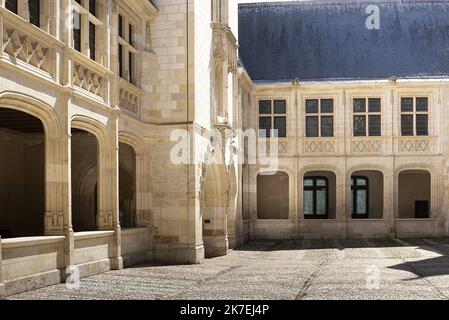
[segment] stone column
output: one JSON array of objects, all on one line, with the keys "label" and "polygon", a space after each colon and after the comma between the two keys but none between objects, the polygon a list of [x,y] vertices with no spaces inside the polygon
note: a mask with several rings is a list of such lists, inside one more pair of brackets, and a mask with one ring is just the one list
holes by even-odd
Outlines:
[{"label": "stone column", "polygon": [[113,107],[118,107],[119,103],[119,93],[118,58],[118,26],[119,22],[118,1],[113,0],[115,1],[111,1],[111,10],[108,12],[109,14],[108,20],[111,27],[109,33],[110,31],[110,51],[108,52],[109,56],[109,64],[110,70],[115,74],[111,78],[111,82],[109,100],[109,104]]},{"label": "stone column", "polygon": [[[64,244],[64,265],[69,268],[74,266],[74,233],[72,221],[72,201],[71,178],[71,124],[67,113],[68,109],[69,95],[65,94],[65,104],[66,104],[61,112],[63,114],[59,117],[62,118],[61,125],[63,129],[61,140],[61,157],[60,161],[61,171],[61,184],[60,184],[63,213],[63,233],[65,237]],[[63,281],[71,274],[64,274]]]},{"label": "stone column", "polygon": [[4,296],[5,294],[5,289],[3,281],[2,270],[2,240],[0,235],[0,298]]},{"label": "stone column", "polygon": [[111,119],[111,159],[110,164],[111,166],[109,170],[110,174],[110,191],[109,189],[111,199],[110,199],[112,218],[112,223],[114,232],[114,241],[111,260],[111,269],[115,270],[119,270],[123,269],[123,260],[121,254],[121,229],[119,217],[119,165],[118,118],[119,114],[118,112],[111,116],[116,119]]}]

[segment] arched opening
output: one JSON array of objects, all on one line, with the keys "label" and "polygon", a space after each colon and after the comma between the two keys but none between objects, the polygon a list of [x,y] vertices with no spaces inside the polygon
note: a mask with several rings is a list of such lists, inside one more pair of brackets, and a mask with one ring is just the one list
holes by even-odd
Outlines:
[{"label": "arched opening", "polygon": [[257,178],[257,211],[258,219],[289,219],[289,177],[287,173],[283,172],[268,172],[266,173],[260,173]]},{"label": "arched opening", "polygon": [[44,236],[45,192],[45,130],[41,120],[27,113],[6,108],[0,108],[0,234],[2,238],[37,236]]},{"label": "arched opening", "polygon": [[383,173],[378,171],[355,171],[351,177],[351,215],[353,219],[382,219],[384,206],[384,181]]},{"label": "arched opening", "polygon": [[303,188],[304,191],[303,196],[304,219],[336,219],[336,177],[335,173],[328,171],[311,171],[313,172],[308,172],[304,175]]},{"label": "arched opening", "polygon": [[134,228],[137,226],[136,217],[136,154],[133,147],[124,143],[119,143],[119,216],[121,228]]},{"label": "arched opening", "polygon": [[406,219],[414,218],[418,219],[429,218],[431,209],[431,174],[424,170],[408,170],[400,172],[398,180],[398,207],[399,211],[398,214],[399,218]]},{"label": "arched opening", "polygon": [[92,134],[86,131],[79,129],[72,129],[71,148],[71,165],[72,187],[72,211],[73,227],[75,232],[88,231],[94,231],[98,230],[98,154],[99,154],[97,138]]},{"label": "arched opening", "polygon": [[229,243],[227,231],[227,222],[228,200],[227,191],[223,183],[223,179],[226,179],[226,169],[224,165],[220,164],[210,164],[207,169],[206,178],[204,182],[201,200],[201,210],[203,225],[203,241],[205,249],[205,256],[209,258],[226,255],[229,248]]}]

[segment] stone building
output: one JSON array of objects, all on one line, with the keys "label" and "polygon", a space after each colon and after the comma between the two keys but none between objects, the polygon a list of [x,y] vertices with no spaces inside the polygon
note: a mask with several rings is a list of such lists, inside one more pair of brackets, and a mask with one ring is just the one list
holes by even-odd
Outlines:
[{"label": "stone building", "polygon": [[[14,293],[145,262],[200,263],[204,258],[223,255],[250,239],[276,239],[431,236],[448,234],[448,162],[446,114],[449,68],[447,23],[448,5],[443,1],[377,2],[390,28],[368,29],[364,1],[240,5],[234,0],[0,0],[0,32],[3,36],[0,63],[0,296]],[[340,36],[329,35],[332,29]]]}]

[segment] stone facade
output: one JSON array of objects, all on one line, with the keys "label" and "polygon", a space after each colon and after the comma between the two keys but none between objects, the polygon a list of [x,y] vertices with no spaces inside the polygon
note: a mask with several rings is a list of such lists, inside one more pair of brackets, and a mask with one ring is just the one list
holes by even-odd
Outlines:
[{"label": "stone facade", "polygon": [[[254,81],[238,62],[237,1],[213,0],[106,0],[102,1],[84,0],[41,0],[39,19],[26,1],[19,0],[16,14],[13,1],[0,0],[0,32],[3,36],[0,57],[0,197],[0,296],[67,281],[145,261],[197,264],[205,258],[223,255],[251,239],[275,239],[415,236],[447,234],[449,226],[447,213],[448,157],[445,107],[449,93],[446,81],[399,81],[260,84]],[[382,173],[377,194],[383,205],[375,219],[351,219],[351,175],[361,171],[376,171]],[[331,220],[303,219],[303,178],[312,173],[326,175],[333,184]],[[369,97],[375,95],[382,99],[383,135],[375,138],[352,137],[351,101],[354,96]],[[431,135],[424,137],[401,137],[399,133],[399,99],[408,95],[429,97]],[[288,192],[279,195],[275,187],[272,192],[287,210],[287,219],[258,219],[258,177],[260,172],[285,172],[288,177]],[[309,98],[334,98],[335,136],[327,138],[305,138],[304,102]],[[398,179],[403,171],[415,174],[429,173],[431,178],[426,195],[431,206],[429,219],[411,219],[407,210],[400,216],[401,199],[414,196],[410,193],[399,195],[399,184],[409,184],[410,176]],[[262,139],[249,133],[258,131],[259,100],[286,100],[287,138]],[[256,152],[268,146],[270,152],[265,163],[260,162]]]}]

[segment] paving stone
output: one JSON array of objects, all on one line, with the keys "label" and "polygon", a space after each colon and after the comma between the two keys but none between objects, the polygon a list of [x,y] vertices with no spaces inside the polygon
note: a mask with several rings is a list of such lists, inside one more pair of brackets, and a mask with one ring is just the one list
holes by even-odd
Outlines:
[{"label": "paving stone", "polygon": [[206,260],[200,265],[171,265],[149,264],[89,277],[81,280],[80,288],[75,290],[66,288],[64,284],[57,285],[9,297],[9,299],[51,300],[130,299],[188,299],[192,300],[223,299],[254,300],[263,299],[349,299],[449,299],[449,252],[441,248],[448,248],[447,238],[437,239],[407,239],[406,242],[389,239],[345,240],[301,240],[279,241],[255,241],[231,252],[227,256]]}]

